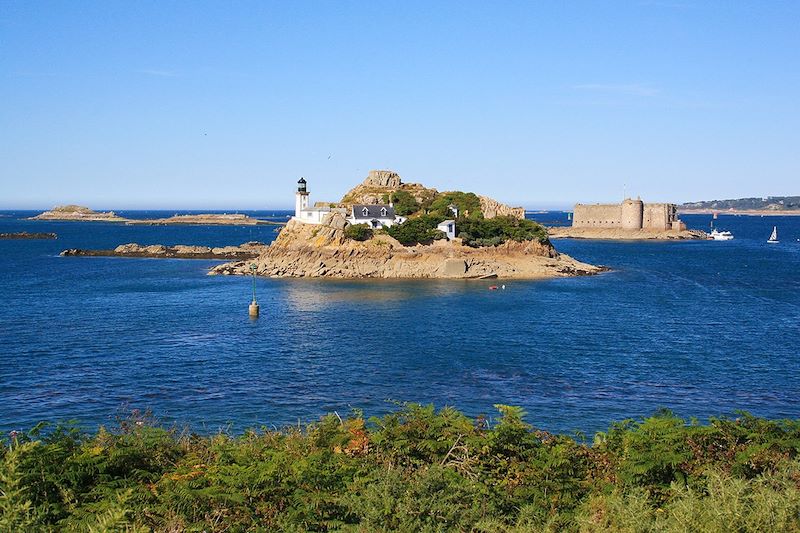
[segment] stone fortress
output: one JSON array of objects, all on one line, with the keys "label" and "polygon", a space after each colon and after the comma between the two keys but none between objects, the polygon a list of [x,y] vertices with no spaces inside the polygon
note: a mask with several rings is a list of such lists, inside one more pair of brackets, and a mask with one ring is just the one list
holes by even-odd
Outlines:
[{"label": "stone fortress", "polygon": [[686,225],[677,218],[677,205],[668,203],[644,203],[640,198],[634,199],[627,198],[621,204],[576,204],[574,208],[572,228],[608,228],[624,230],[679,231],[686,231]]}]

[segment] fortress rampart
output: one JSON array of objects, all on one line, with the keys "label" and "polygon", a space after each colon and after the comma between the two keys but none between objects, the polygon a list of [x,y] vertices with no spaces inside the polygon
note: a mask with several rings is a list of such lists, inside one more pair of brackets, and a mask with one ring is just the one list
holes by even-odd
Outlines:
[{"label": "fortress rampart", "polygon": [[627,199],[619,204],[575,204],[572,227],[585,228],[611,228],[627,230],[644,230],[665,231],[670,230],[681,231],[686,229],[686,225],[677,218],[677,208],[675,204],[663,203],[645,203],[638,199]]}]

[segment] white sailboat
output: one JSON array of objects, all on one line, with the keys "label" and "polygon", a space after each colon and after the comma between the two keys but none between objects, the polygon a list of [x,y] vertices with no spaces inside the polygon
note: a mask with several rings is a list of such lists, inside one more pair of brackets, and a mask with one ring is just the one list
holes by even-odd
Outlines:
[{"label": "white sailboat", "polygon": [[767,242],[770,243],[779,243],[777,235],[777,228],[778,227],[774,226],[771,234]]}]

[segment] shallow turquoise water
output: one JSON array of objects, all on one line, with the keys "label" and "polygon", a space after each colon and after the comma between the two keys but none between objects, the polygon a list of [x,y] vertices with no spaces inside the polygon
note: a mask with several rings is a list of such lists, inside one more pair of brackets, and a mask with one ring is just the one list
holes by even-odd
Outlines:
[{"label": "shallow turquoise water", "polygon": [[[360,407],[371,415],[393,409],[392,400],[454,405],[470,414],[493,413],[493,403],[524,405],[533,424],[554,431],[591,431],[606,428],[610,420],[647,415],[665,406],[682,415],[704,418],[743,409],[769,417],[800,417],[800,217],[759,218],[721,216],[718,225],[735,233],[734,242],[643,242],[555,241],[559,250],[585,261],[609,265],[614,271],[600,276],[532,282],[506,281],[506,291],[487,291],[487,282],[257,280],[262,317],[254,322],[247,317],[250,279],[205,276],[213,261],[57,257],[62,248],[108,248],[124,242],[222,245],[274,238],[272,227],[128,226],[96,223],[34,222],[19,219],[32,213],[0,212],[0,231],[56,231],[57,241],[0,241],[0,429],[25,428],[40,420],[78,419],[89,429],[133,408],[150,408],[166,423],[188,424],[197,431],[285,424]],[[710,217],[686,216],[690,227],[707,228]],[[778,246],[764,243],[775,223],[783,240]],[[566,222],[561,213],[541,215],[542,219]]]}]

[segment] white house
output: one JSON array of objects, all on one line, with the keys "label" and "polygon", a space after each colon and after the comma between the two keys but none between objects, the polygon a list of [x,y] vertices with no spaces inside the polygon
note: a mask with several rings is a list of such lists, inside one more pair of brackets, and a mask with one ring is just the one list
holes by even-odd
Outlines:
[{"label": "white house", "polygon": [[352,211],[348,220],[351,224],[366,224],[371,228],[376,229],[384,227],[389,227],[395,224],[402,223],[406,219],[403,217],[397,217],[393,206],[389,205],[359,205],[352,205]]},{"label": "white house", "polygon": [[445,220],[437,225],[437,229],[445,233],[448,239],[451,240],[455,238],[456,234],[456,225],[455,220]]},{"label": "white house", "polygon": [[324,217],[332,212],[338,212],[346,216],[346,210],[342,208],[320,207],[309,207],[310,194],[307,190],[307,181],[302,177],[298,182],[298,188],[296,194],[295,214],[293,219],[304,223],[317,225],[322,224]]}]

